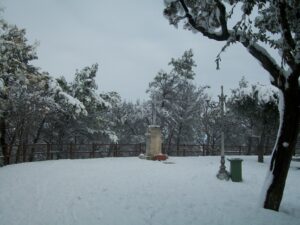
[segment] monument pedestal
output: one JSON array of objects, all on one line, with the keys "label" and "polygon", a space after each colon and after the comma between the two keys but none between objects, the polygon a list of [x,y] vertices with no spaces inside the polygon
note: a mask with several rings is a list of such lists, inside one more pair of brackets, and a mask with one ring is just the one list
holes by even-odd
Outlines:
[{"label": "monument pedestal", "polygon": [[162,154],[162,146],[161,133],[160,126],[154,125],[150,125],[148,128],[146,135],[146,159],[159,160],[166,160],[167,158],[167,156]]}]

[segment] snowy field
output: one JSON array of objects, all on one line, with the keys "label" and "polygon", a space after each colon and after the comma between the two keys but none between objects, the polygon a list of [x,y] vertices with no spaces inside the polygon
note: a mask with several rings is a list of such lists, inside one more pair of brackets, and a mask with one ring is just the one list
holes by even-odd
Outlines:
[{"label": "snowy field", "polygon": [[[258,206],[261,191],[268,164],[260,164],[256,162],[256,157],[243,157],[243,183],[234,183],[230,181],[220,181],[216,177],[219,167],[219,157],[193,157],[179,158],[173,157],[168,160],[169,165],[162,162],[142,160],[137,158],[115,158],[48,161],[13,165],[0,168],[0,225],[142,225],[146,224],[161,225],[224,225],[264,225],[268,224],[277,225],[300,225],[300,162],[293,162],[290,171],[280,212],[275,212],[263,209]],[[225,161],[228,170],[229,162]]]}]

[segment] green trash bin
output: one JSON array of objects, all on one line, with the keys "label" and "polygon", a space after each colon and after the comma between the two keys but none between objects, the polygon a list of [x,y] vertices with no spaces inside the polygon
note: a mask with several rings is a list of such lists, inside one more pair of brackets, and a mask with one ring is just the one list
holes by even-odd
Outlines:
[{"label": "green trash bin", "polygon": [[231,180],[234,182],[241,182],[242,180],[242,162],[243,160],[239,158],[235,158],[231,159],[228,159],[229,162],[230,160],[230,172]]}]

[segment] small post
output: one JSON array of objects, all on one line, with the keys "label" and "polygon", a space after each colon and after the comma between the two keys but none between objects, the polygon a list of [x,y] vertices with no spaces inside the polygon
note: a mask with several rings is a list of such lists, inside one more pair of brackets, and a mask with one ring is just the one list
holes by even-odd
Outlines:
[{"label": "small post", "polygon": [[117,157],[118,155],[118,149],[116,143],[114,146],[114,157]]},{"label": "small post", "polygon": [[73,144],[71,143],[70,142],[69,154],[69,158],[72,159],[73,148]]},{"label": "small post", "polygon": [[95,158],[95,152],[96,146],[94,142],[92,145],[92,158]]},{"label": "small post", "polygon": [[23,158],[23,162],[26,162],[27,149],[27,145],[23,143],[22,149],[23,151],[23,156],[22,154]]},{"label": "small post", "polygon": [[46,156],[47,154],[46,159],[49,160],[50,158],[50,146],[48,142],[46,150]]}]

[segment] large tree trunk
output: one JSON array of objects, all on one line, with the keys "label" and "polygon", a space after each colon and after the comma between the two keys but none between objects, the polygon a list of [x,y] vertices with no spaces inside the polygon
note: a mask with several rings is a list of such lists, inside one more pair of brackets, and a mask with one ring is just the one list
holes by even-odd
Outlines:
[{"label": "large tree trunk", "polygon": [[278,138],[274,148],[270,165],[270,182],[267,187],[266,192],[264,203],[264,208],[278,211],[279,209],[282,198],[286,180],[288,173],[292,156],[295,150],[297,139],[299,124],[299,108],[300,94],[298,84],[283,91],[282,103],[281,118],[281,123],[279,129]]}]

